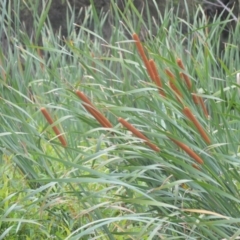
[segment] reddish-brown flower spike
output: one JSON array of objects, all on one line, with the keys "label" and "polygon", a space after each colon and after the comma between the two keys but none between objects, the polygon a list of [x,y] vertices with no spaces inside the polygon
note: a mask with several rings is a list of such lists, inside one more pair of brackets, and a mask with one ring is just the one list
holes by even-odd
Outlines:
[{"label": "reddish-brown flower spike", "polygon": [[158,87],[160,95],[165,96],[164,90],[162,88],[163,84],[162,86],[162,82],[157,70],[156,65],[153,59],[150,59],[149,62],[151,68],[154,75],[154,79],[153,80]]},{"label": "reddish-brown flower spike", "polygon": [[141,139],[143,139],[148,146],[154,150],[154,151],[159,152],[160,150],[157,146],[150,142],[151,141],[138,130],[132,125],[125,120],[121,118],[118,118],[118,121],[125,127],[130,131],[136,136]]},{"label": "reddish-brown flower spike", "polygon": [[198,130],[200,134],[206,143],[209,144],[211,143],[210,139],[205,131],[201,125],[195,117],[191,111],[188,107],[185,107],[183,110],[184,115],[190,120],[192,121],[195,126]]},{"label": "reddish-brown flower spike", "polygon": [[203,97],[198,96],[198,100],[203,110],[205,116],[208,117],[209,116],[208,111],[206,107],[202,98]]},{"label": "reddish-brown flower spike", "polygon": [[[189,78],[186,74],[181,72],[180,75],[185,81],[186,84],[189,90],[192,88],[192,84],[190,79]],[[178,57],[177,62],[178,66],[182,69],[185,70],[185,68],[181,59],[179,58]]]},{"label": "reddish-brown flower spike", "polygon": [[201,170],[199,166],[196,164],[192,164],[192,167],[200,171]]},{"label": "reddish-brown flower spike", "polygon": [[185,73],[181,72],[180,71],[180,76],[183,80],[184,79],[185,82],[187,86],[188,90],[191,90],[192,86],[191,80],[190,79]]},{"label": "reddish-brown flower spike", "polygon": [[140,40],[137,34],[135,32],[132,36],[133,40],[135,40],[135,44],[137,48],[139,54],[143,61],[145,66],[146,66],[147,71],[151,79],[154,81],[155,77],[153,73],[147,57],[145,53],[144,49]]},{"label": "reddish-brown flower spike", "polygon": [[94,106],[91,102],[86,96],[84,93],[78,90],[75,92],[78,97],[84,102],[83,105],[88,112],[104,127],[107,128],[112,128],[112,125],[105,116],[100,113]]},{"label": "reddish-brown flower spike", "polygon": [[199,103],[198,96],[194,93],[192,93],[192,98],[195,104],[198,105]]},{"label": "reddish-brown flower spike", "polygon": [[[55,126],[52,126],[52,128],[58,138],[64,148],[65,147],[67,146],[67,143],[65,139],[61,134],[60,130]],[[42,113],[50,125],[52,125],[54,122],[47,110],[43,107],[40,109]]]},{"label": "reddish-brown flower spike", "polygon": [[178,57],[177,62],[178,66],[182,69],[185,70],[185,68],[181,59],[179,58]]},{"label": "reddish-brown flower spike", "polygon": [[184,151],[197,162],[200,164],[203,164],[204,162],[195,152],[186,145],[183,143],[170,137],[169,138]]},{"label": "reddish-brown flower spike", "polygon": [[206,107],[202,98],[202,97],[196,95],[196,93],[192,93],[192,97],[194,102],[197,106],[199,103],[201,107],[205,116],[208,117],[209,115]]},{"label": "reddish-brown flower spike", "polygon": [[165,71],[169,79],[169,83],[171,87],[177,95],[181,97],[182,99],[182,95],[178,88],[177,88],[176,84],[176,80],[174,75],[169,69],[165,69]]}]

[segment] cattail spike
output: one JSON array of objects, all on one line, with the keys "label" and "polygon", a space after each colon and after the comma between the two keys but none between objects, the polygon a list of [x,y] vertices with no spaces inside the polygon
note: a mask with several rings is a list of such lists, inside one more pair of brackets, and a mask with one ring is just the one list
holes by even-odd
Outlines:
[{"label": "cattail spike", "polygon": [[184,151],[198,163],[201,164],[205,163],[204,162],[201,158],[200,156],[199,156],[191,149],[186,145],[183,143],[170,137],[168,138],[170,139],[178,146]]},{"label": "cattail spike", "polygon": [[157,86],[159,90],[159,92],[161,96],[165,96],[164,90],[161,88],[163,87],[161,79],[158,73],[156,65],[153,59],[150,59],[149,62],[151,68],[154,75],[154,79],[153,80]]},{"label": "cattail spike", "polygon": [[154,150],[154,151],[159,152],[160,150],[157,146],[150,142],[150,140],[138,130],[135,127],[125,120],[121,118],[118,118],[118,121],[125,127],[130,131],[136,136],[141,139],[143,139],[148,146]]},{"label": "cattail spike", "polygon": [[198,100],[203,110],[205,116],[208,118],[209,114],[208,115],[208,111],[205,105],[202,97],[198,96]]},{"label": "cattail spike", "polygon": [[[181,72],[180,75],[185,81],[186,84],[189,90],[191,90],[192,86],[191,80],[189,78],[186,74]],[[178,57],[177,62],[178,65],[181,69],[185,70],[185,68],[181,59],[179,58]]]},{"label": "cattail spike", "polygon": [[176,80],[174,75],[169,69],[165,69],[165,71],[169,79],[169,83],[171,87],[178,96],[182,97],[182,95],[178,88],[177,88],[176,84]]},{"label": "cattail spike", "polygon": [[182,104],[183,104],[182,101],[182,94],[177,87],[176,84],[175,76],[173,74],[169,69],[165,69],[165,71],[169,79],[169,84],[171,88],[175,93],[177,100]]},{"label": "cattail spike", "polygon": [[180,71],[180,76],[183,80],[184,79],[185,82],[189,91],[190,90],[192,89],[192,84],[190,79],[185,73],[181,72]]},{"label": "cattail spike", "polygon": [[107,128],[112,128],[112,125],[105,116],[98,111],[87,97],[84,93],[78,90],[75,92],[78,97],[84,102],[83,105],[88,112],[104,127]]},{"label": "cattail spike", "polygon": [[155,77],[151,68],[151,65],[150,67],[149,61],[145,53],[144,49],[140,40],[137,34],[135,32],[132,36],[133,40],[135,40],[135,44],[139,54],[143,61],[149,75],[152,80],[154,81]]},{"label": "cattail spike", "polygon": [[200,104],[199,103],[198,96],[194,93],[192,93],[192,97],[193,101],[195,104],[196,105]]},{"label": "cattail spike", "polygon": [[[64,148],[65,147],[67,146],[67,143],[65,139],[61,134],[60,130],[55,126],[52,126],[52,128],[58,138]],[[45,118],[51,126],[54,122],[52,118],[46,109],[46,108],[43,107],[40,109]]]},{"label": "cattail spike", "polygon": [[192,121],[192,122],[195,126],[206,143],[209,144],[211,143],[211,141],[207,134],[199,122],[188,107],[185,107],[183,110],[184,115],[191,121]]},{"label": "cattail spike", "polygon": [[200,171],[201,170],[199,166],[196,164],[192,164],[192,167]]}]

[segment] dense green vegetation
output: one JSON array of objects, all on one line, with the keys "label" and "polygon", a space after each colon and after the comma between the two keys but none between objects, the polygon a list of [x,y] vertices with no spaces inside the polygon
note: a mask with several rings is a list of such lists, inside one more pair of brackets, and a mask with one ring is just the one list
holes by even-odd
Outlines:
[{"label": "dense green vegetation", "polygon": [[[236,83],[236,75],[239,70],[239,26],[230,35],[222,51],[221,34],[229,19],[215,18],[213,23],[202,17],[204,11],[199,7],[191,23],[184,22],[166,9],[161,26],[155,26],[158,30],[156,37],[147,32],[147,39],[142,43],[149,62],[140,56],[136,42],[126,36],[138,33],[143,29],[151,29],[147,22],[141,21],[141,16],[130,3],[124,17],[113,3],[112,11],[117,19],[109,43],[103,39],[101,29],[104,19],[100,20],[90,7],[84,22],[95,21],[97,27],[92,31],[82,25],[77,32],[73,32],[64,40],[44,24],[47,17],[47,8],[35,21],[37,40],[22,32],[20,26],[12,23],[7,11],[3,12],[7,20],[1,31],[7,33],[8,48],[0,52],[0,99],[1,103],[0,160],[1,185],[0,190],[0,239],[141,239],[236,239],[240,234],[240,181],[239,138],[240,120],[239,87]],[[144,141],[124,126],[123,118],[147,137]],[[162,82],[162,88],[158,89],[153,71],[153,61]],[[99,117],[96,108],[106,117],[111,125],[100,119],[101,125],[93,115]],[[84,93],[90,100],[95,108],[85,102],[80,92]],[[72,28],[74,14],[69,14],[68,29]],[[197,128],[188,112],[194,115],[201,128]],[[52,115],[53,123],[49,124],[43,113]],[[57,127],[67,143],[54,133]],[[191,86],[186,84],[183,77],[190,79]],[[185,70],[181,68],[179,58],[183,62]],[[42,45],[36,45],[40,37]],[[187,31],[182,32],[183,24]],[[169,77],[170,71],[175,77]]]}]

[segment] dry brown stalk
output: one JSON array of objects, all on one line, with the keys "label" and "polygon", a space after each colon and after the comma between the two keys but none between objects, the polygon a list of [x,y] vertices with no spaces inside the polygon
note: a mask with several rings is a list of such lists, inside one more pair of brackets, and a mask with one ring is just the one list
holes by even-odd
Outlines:
[{"label": "dry brown stalk", "polygon": [[118,121],[125,127],[130,131],[136,136],[141,139],[143,139],[148,146],[152,149],[157,152],[161,151],[160,150],[157,146],[150,142],[150,140],[137,129],[135,127],[125,120],[121,118],[118,118]]},{"label": "dry brown stalk", "polygon": [[[37,52],[40,58],[40,60],[41,60],[45,59],[43,57],[43,51],[42,53],[41,49],[37,48]],[[44,69],[44,65],[41,61],[40,63],[40,66],[43,71]]]},{"label": "dry brown stalk", "polygon": [[[64,148],[65,147],[67,146],[67,143],[65,139],[61,133],[57,126],[52,126],[52,128],[58,138]],[[43,107],[40,109],[45,118],[51,126],[54,122],[52,118],[46,109],[46,108]]]}]

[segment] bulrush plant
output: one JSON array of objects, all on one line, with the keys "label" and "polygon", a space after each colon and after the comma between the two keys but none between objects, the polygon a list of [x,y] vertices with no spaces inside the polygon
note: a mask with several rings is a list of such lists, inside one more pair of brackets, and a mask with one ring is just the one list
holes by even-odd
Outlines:
[{"label": "bulrush plant", "polygon": [[[156,78],[160,79],[157,73],[155,64],[153,60],[149,60],[147,58],[145,53],[144,52],[143,47],[136,33],[133,34],[133,39],[135,40],[136,46],[141,57],[142,58],[148,72],[150,76],[160,89],[161,91],[160,93],[162,96],[167,98],[167,96],[161,92],[164,92],[163,86],[160,80],[156,81]],[[209,144],[211,143],[209,138],[206,132],[194,116],[191,111],[188,107],[184,107],[183,112],[188,119],[190,119],[197,129],[206,143]],[[172,89],[175,93],[177,97],[177,98],[181,104],[184,104],[182,100],[181,100],[183,97],[176,85],[176,79],[172,72],[168,69],[165,69],[167,75],[169,79],[169,83]],[[169,138],[194,159],[197,163],[202,164],[205,162],[195,153],[187,146],[179,141],[173,139],[173,138],[169,137]],[[192,84],[190,80],[186,74],[182,74],[182,75],[186,83],[188,90],[191,90],[192,86]],[[184,66],[181,60],[182,59],[177,59],[177,62],[180,67],[184,70]],[[149,64],[150,61],[153,63]],[[158,77],[154,78],[156,77],[154,76],[158,76]]]},{"label": "bulrush plant", "polygon": [[[135,32],[132,36],[135,41],[136,46],[139,53],[146,67],[148,73],[150,77],[156,84],[159,89],[159,92],[162,97],[166,97],[161,80],[160,79],[155,63],[152,59],[148,60],[143,47],[137,34]],[[91,113],[98,122],[104,127],[113,128],[112,124],[94,107],[90,100],[86,97],[84,93],[77,90],[76,95],[84,102],[83,105],[87,111]],[[125,120],[119,117],[118,121],[136,136],[141,139],[143,139],[148,146],[155,151],[158,152],[161,150],[154,144],[138,130],[133,126]],[[184,107],[183,110],[184,115],[194,124],[205,142],[209,145],[211,143],[209,138],[206,132],[201,125],[194,116],[191,111],[188,107]],[[190,156],[199,164],[203,164],[205,162],[187,146],[179,141],[175,140],[171,137],[169,137],[170,139]],[[179,101],[181,101],[180,98],[182,99],[182,94],[178,89],[175,82],[175,77],[168,68],[166,72],[169,78],[169,82],[171,87],[176,94]],[[190,79],[188,78],[186,74],[182,74],[183,77],[186,83],[188,90],[191,90],[192,86]],[[176,59],[178,64],[184,71],[184,67],[182,62],[180,59]],[[54,129],[56,135],[59,135],[57,129]],[[46,117],[44,113],[43,113],[47,120],[51,117]],[[48,120],[51,125],[52,121]],[[43,108],[40,110],[43,112]]]},{"label": "bulrush plant", "polygon": [[[235,76],[239,69],[239,58],[233,54],[237,43],[237,31],[230,46],[226,45],[226,51],[222,53],[221,59],[215,54],[219,44],[214,34],[220,34],[221,28],[217,24],[206,33],[207,22],[196,17],[191,25],[184,22],[189,34],[184,35],[178,31],[180,22],[170,12],[161,17],[164,26],[156,26],[160,33],[155,37],[148,35],[149,39],[142,41],[131,25],[132,16],[126,15],[136,12],[132,1],[128,1],[130,11],[126,11],[123,22],[118,19],[118,28],[113,29],[113,38],[106,42],[97,32],[91,31],[82,26],[63,41],[42,23],[42,29],[38,29],[44,46],[35,46],[28,37],[22,46],[15,38],[9,38],[14,48],[7,56],[1,55],[0,82],[1,119],[0,146],[1,161],[0,174],[2,178],[0,196],[0,239],[60,239],[108,239],[112,240],[135,239],[201,239],[205,240],[236,239],[240,234],[240,187],[239,132],[240,126],[239,111],[240,107]],[[120,15],[114,0],[111,6],[116,13],[116,17]],[[127,39],[125,35],[126,31],[132,32],[132,39]],[[93,8],[92,14],[100,22]],[[87,14],[84,23],[90,21]],[[73,23],[75,19],[70,19],[67,24]],[[19,64],[15,59],[22,59]],[[234,108],[229,107],[230,102]],[[129,30],[124,24],[128,24]]]}]

